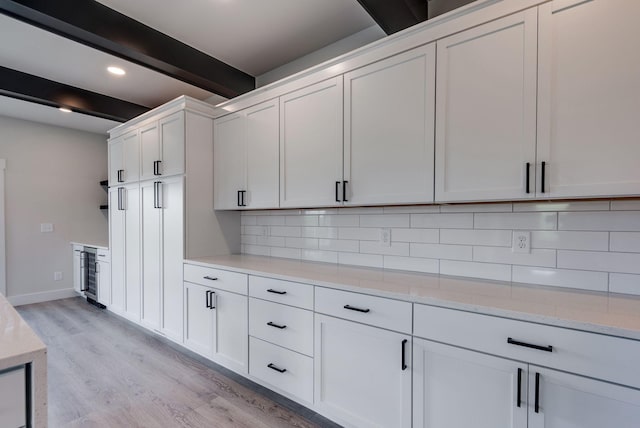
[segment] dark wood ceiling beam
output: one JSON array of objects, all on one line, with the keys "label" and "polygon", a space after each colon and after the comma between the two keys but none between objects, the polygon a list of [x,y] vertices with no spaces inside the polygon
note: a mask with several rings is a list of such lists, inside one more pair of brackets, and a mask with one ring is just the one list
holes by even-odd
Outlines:
[{"label": "dark wood ceiling beam", "polygon": [[0,12],[7,15],[94,48],[159,72],[227,98],[232,98],[255,89],[255,78],[248,74],[103,5],[93,0],[0,0]]},{"label": "dark wood ceiling beam", "polygon": [[388,35],[395,33],[421,22],[427,19],[427,0],[358,0],[359,3],[384,31]]},{"label": "dark wood ceiling beam", "polygon": [[66,107],[78,112],[106,119],[124,122],[150,110],[146,107],[64,84],[0,66],[0,95],[14,98],[54,107]]}]

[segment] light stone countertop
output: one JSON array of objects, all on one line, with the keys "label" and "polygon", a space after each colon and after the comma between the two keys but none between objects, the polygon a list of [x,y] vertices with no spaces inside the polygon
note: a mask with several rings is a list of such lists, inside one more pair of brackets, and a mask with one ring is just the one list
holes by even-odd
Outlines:
[{"label": "light stone countertop", "polygon": [[103,249],[107,250],[109,249],[107,244],[101,245],[103,244],[97,244],[85,243],[73,241],[71,241],[70,244],[73,245],[77,245],[95,248],[98,249]]},{"label": "light stone countertop", "polygon": [[484,280],[349,266],[246,255],[230,255],[184,260],[188,263],[245,273],[357,292],[407,301],[491,315],[633,339],[640,340],[640,297],[616,294]]},{"label": "light stone countertop", "polygon": [[28,363],[32,363],[33,395],[33,425],[37,427],[47,427],[47,397],[46,346],[31,328],[27,324],[2,294],[0,294],[0,370],[23,365]]}]

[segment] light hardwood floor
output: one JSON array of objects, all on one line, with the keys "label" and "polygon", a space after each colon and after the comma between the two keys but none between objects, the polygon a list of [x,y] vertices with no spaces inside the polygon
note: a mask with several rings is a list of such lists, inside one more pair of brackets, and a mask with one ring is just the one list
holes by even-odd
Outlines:
[{"label": "light hardwood floor", "polygon": [[148,332],[141,328],[108,312],[90,305],[80,297],[18,307],[19,313],[37,333],[48,347],[48,406],[50,427],[231,427],[254,428],[294,427],[338,427],[316,413]]}]

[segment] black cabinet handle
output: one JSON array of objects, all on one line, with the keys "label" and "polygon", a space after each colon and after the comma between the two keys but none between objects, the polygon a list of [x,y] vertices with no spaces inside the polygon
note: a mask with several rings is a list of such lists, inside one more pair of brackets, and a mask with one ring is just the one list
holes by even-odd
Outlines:
[{"label": "black cabinet handle", "polygon": [[346,185],[348,184],[348,181],[343,181],[343,202],[348,202],[347,195]]},{"label": "black cabinet handle", "polygon": [[203,279],[205,279],[215,281],[219,279],[216,277],[204,276]]},{"label": "black cabinet handle", "polygon": [[124,182],[123,176],[124,170],[122,169],[118,170],[117,171],[117,181],[120,182]]},{"label": "black cabinet handle", "polygon": [[210,309],[211,307],[210,299],[210,295],[211,291],[207,290],[206,293],[206,307]]},{"label": "black cabinet handle", "polygon": [[245,198],[246,191],[245,190],[241,190],[240,192],[241,200],[240,206],[245,207],[246,207]]},{"label": "black cabinet handle", "polygon": [[348,304],[344,306],[344,310],[345,309],[351,310],[359,312],[366,313],[370,312],[370,309],[365,309],[354,307]]},{"label": "black cabinet handle", "polygon": [[335,184],[335,201],[337,202],[341,202],[339,198],[339,189],[340,181],[336,181]]},{"label": "black cabinet handle", "polygon": [[275,365],[271,363],[270,362],[267,366],[267,367],[272,369],[280,373],[285,373],[286,371],[286,369],[279,368]]},{"label": "black cabinet handle", "polygon": [[526,194],[529,194],[530,192],[530,164],[528,161],[526,164],[526,184],[525,188]]},{"label": "black cabinet handle", "polygon": [[403,339],[402,344],[402,355],[401,360],[402,358],[401,365],[402,371],[406,370],[408,366],[407,367],[406,360],[406,344],[408,341],[407,339]]},{"label": "black cabinet handle", "polygon": [[551,345],[545,346],[538,345],[526,343],[526,342],[517,341],[509,337],[507,340],[507,343],[518,346],[520,346],[534,349],[548,352],[552,352],[553,351],[553,347]]},{"label": "black cabinet handle", "polygon": [[543,161],[541,163],[541,193],[545,193],[545,183],[546,167],[546,163],[547,162]]},{"label": "black cabinet handle", "polygon": [[163,161],[159,160],[158,160],[153,162],[153,173],[156,177],[157,176],[161,175],[160,170],[160,163]]},{"label": "black cabinet handle", "polygon": [[267,325],[273,327],[280,329],[284,329],[288,326],[284,325],[279,325],[272,322],[268,322]]},{"label": "black cabinet handle", "polygon": [[240,194],[241,196],[241,192],[239,189],[237,192],[237,206],[240,207],[241,205],[240,198],[241,198]]},{"label": "black cabinet handle", "polygon": [[517,390],[517,407],[520,408],[521,406],[521,395],[522,371],[524,371],[520,368],[518,368]]},{"label": "black cabinet handle", "polygon": [[288,293],[285,291],[280,291],[272,289],[268,289],[267,292],[276,294],[280,295],[284,295]]},{"label": "black cabinet handle", "polygon": [[540,378],[540,374],[536,372],[535,381],[535,402],[534,407],[535,413],[539,413],[539,396]]},{"label": "black cabinet handle", "polygon": [[215,309],[216,307],[216,305],[215,300],[216,294],[214,291],[210,291],[210,309]]}]

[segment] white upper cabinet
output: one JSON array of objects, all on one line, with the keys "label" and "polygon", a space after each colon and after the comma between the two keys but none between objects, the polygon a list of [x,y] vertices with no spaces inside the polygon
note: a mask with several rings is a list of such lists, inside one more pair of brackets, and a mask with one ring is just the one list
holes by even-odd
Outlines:
[{"label": "white upper cabinet", "polygon": [[280,97],[280,207],[308,207],[341,205],[341,185],[343,178],[343,76],[338,76]]},{"label": "white upper cabinet", "polygon": [[185,129],[183,112],[178,112],[154,122],[140,129],[141,163],[141,180],[150,179],[159,176],[169,176],[184,173]]},{"label": "white upper cabinet", "polygon": [[245,188],[246,148],[246,134],[245,117],[240,112],[215,120],[214,124],[214,203],[215,209],[241,209],[241,191]]},{"label": "white upper cabinet", "polygon": [[120,183],[128,183],[138,181],[139,177],[139,135],[137,129],[109,141],[109,185],[114,186]]},{"label": "white upper cabinet", "polygon": [[[506,200],[534,197],[536,129],[537,12],[535,8],[500,19],[437,41],[438,63],[437,67],[435,189],[435,201]],[[527,190],[527,169],[529,169],[529,187]]]},{"label": "white upper cabinet", "polygon": [[387,204],[433,202],[433,164],[435,84],[435,44],[433,43],[344,74],[344,177],[346,194],[341,196],[346,205]]},{"label": "white upper cabinet", "polygon": [[550,2],[539,6],[539,84],[538,107],[538,169],[545,162],[545,193],[541,196],[554,197],[566,197],[628,195],[640,195],[640,169],[637,164],[640,159],[640,86],[637,81],[640,74],[639,26],[640,2],[625,0],[563,0]]}]

